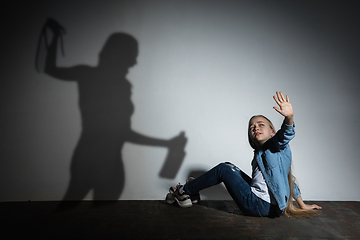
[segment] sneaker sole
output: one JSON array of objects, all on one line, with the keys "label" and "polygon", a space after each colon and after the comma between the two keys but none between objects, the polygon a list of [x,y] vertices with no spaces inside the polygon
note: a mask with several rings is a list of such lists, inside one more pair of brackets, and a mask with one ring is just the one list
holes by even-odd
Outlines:
[{"label": "sneaker sole", "polygon": [[192,206],[192,203],[190,199],[185,200],[183,201],[179,201],[176,197],[175,199],[180,207],[184,208],[188,208]]},{"label": "sneaker sole", "polygon": [[192,204],[197,204],[198,202],[198,200],[194,200],[193,202],[192,200]]},{"label": "sneaker sole", "polygon": [[[170,200],[166,195],[166,198],[165,199],[168,204],[173,204],[175,200],[175,197],[174,200]],[[196,200],[191,200],[192,204],[196,204],[199,203],[200,200],[198,199],[194,199]],[[170,188],[169,192],[170,191],[168,194],[173,194],[174,193]]]}]

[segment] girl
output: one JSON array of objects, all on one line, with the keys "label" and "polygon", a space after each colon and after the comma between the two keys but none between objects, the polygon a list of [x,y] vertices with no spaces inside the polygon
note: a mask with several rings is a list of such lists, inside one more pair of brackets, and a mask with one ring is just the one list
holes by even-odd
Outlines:
[{"label": "girl", "polygon": [[[184,186],[179,184],[175,187],[170,187],[169,192],[166,197],[166,201],[171,204],[176,200],[180,207],[190,207],[200,199],[199,191],[222,182],[224,183],[228,191],[242,212],[247,215],[265,217],[263,216],[274,217],[279,216],[283,213],[289,216],[307,216],[316,214],[315,209],[322,209],[317,205],[310,205],[303,203],[298,186],[294,183],[291,171],[291,162],[292,158],[289,143],[295,136],[293,116],[294,112],[288,96],[285,97],[281,92],[276,92],[276,96],[273,97],[279,107],[274,107],[275,110],[285,117],[280,130],[276,133],[275,129],[271,121],[262,115],[254,116],[249,120],[248,137],[249,142],[254,151],[254,157],[252,161],[252,179],[248,176],[236,166],[228,162],[221,163],[209,171],[197,178],[188,180]],[[292,198],[295,198],[300,208],[294,208]]]}]

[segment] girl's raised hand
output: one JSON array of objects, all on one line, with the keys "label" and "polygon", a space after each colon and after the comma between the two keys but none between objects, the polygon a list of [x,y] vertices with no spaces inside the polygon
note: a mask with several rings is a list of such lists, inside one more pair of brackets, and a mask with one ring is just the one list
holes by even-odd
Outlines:
[{"label": "girl's raised hand", "polygon": [[286,100],[282,92],[276,92],[276,95],[278,96],[273,96],[273,97],[275,101],[279,106],[280,107],[273,107],[275,110],[285,117],[285,119],[288,125],[292,125],[293,123],[293,117],[294,113],[293,108],[289,100],[289,98],[287,94],[286,96]]}]

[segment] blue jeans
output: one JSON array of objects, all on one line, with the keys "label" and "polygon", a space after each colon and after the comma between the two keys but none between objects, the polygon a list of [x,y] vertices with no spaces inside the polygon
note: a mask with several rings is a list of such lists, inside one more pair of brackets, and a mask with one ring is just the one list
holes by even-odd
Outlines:
[{"label": "blue jeans", "polygon": [[222,182],[224,183],[229,193],[242,212],[247,215],[264,217],[267,216],[271,216],[273,211],[274,206],[271,206],[271,204],[264,201],[256,196],[251,190],[250,183],[251,185],[251,178],[248,176],[236,166],[230,163],[221,163],[212,169],[191,181],[185,184],[184,191],[188,194],[196,194],[201,190],[213,186]]}]

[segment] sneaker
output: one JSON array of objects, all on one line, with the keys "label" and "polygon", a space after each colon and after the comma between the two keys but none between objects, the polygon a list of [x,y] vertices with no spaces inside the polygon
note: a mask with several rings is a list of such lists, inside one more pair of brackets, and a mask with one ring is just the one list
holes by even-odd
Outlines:
[{"label": "sneaker", "polygon": [[[192,204],[196,204],[200,202],[200,194],[198,193],[194,193],[196,194],[191,194],[190,196],[192,203]],[[189,177],[186,181],[187,184],[188,182],[193,180],[194,179],[193,177]]]},{"label": "sneaker", "polygon": [[173,204],[175,200],[175,196],[171,193],[170,192],[168,193],[167,194],[165,199],[168,204]]},{"label": "sneaker", "polygon": [[180,195],[179,190],[182,185],[179,184],[175,187],[170,187],[169,192],[166,197],[166,202],[170,204],[171,204],[176,200],[179,206],[183,208],[187,208],[192,206],[192,202],[189,195],[185,194],[186,193],[181,194]]}]

